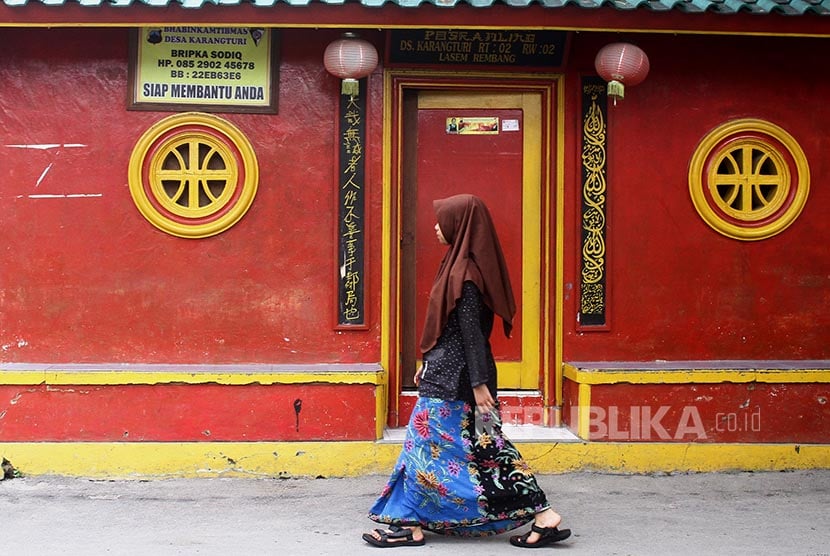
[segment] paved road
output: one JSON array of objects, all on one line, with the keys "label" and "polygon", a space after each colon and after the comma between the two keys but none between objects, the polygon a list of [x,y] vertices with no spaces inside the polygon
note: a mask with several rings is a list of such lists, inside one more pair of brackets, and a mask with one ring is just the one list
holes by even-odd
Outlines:
[{"label": "paved road", "polygon": [[[364,515],[386,480],[382,475],[343,479],[176,479],[145,481],[97,481],[60,477],[17,478],[0,482],[0,555],[239,555],[356,555],[380,553],[360,540],[360,534],[374,526]],[[641,476],[582,473],[540,476],[539,481],[575,536],[555,548],[543,549],[567,556],[638,555],[764,555],[830,556],[830,470],[789,472],[658,475]],[[426,547],[396,548],[394,554],[456,555],[462,553],[482,555],[523,554],[522,550],[509,545],[505,535],[484,539],[446,538],[428,534]]]}]

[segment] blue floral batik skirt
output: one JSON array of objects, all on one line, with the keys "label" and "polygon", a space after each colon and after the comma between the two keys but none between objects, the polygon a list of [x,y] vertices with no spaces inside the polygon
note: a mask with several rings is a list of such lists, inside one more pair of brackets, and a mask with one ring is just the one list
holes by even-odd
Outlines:
[{"label": "blue floral batik skirt", "polygon": [[528,465],[515,447],[502,433],[498,409],[481,416],[466,402],[420,397],[414,409],[408,427],[403,449],[389,481],[370,511],[369,517],[376,522],[404,526],[420,526],[433,532],[447,535],[480,536],[496,534],[519,527],[531,521],[536,513],[549,506]]}]

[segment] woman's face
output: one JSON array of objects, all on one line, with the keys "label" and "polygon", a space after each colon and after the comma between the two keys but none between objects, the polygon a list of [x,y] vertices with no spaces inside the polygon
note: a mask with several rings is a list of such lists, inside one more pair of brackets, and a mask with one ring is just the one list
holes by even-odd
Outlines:
[{"label": "woman's face", "polygon": [[444,236],[442,232],[438,223],[436,223],[434,227],[436,234],[436,236],[439,242],[440,243],[444,245],[449,245],[449,243]]}]

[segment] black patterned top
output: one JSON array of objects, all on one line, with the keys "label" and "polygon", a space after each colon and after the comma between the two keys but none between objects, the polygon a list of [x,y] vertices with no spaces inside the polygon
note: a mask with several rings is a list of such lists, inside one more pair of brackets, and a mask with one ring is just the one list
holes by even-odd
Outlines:
[{"label": "black patterned top", "polygon": [[462,295],[449,317],[443,331],[435,346],[424,355],[424,366],[419,387],[419,396],[452,400],[462,400],[474,403],[472,387],[487,383],[492,396],[496,399],[497,371],[489,340],[494,320],[494,313],[485,304],[478,288],[472,281],[464,281]]}]

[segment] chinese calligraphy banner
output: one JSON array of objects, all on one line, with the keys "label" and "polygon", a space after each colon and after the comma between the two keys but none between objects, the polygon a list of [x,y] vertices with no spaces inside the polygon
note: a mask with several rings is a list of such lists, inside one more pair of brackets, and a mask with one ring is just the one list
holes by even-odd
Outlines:
[{"label": "chinese calligraphy banner", "polygon": [[339,228],[339,258],[338,262],[339,276],[339,305],[338,326],[362,326],[366,324],[364,301],[364,235],[365,228],[364,207],[365,177],[365,145],[366,79],[359,81],[360,90],[357,96],[341,95],[339,115],[339,192],[338,196]]}]

